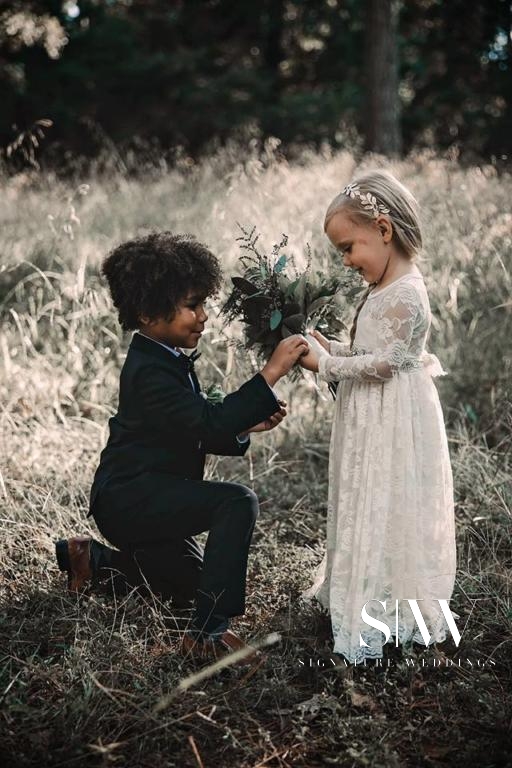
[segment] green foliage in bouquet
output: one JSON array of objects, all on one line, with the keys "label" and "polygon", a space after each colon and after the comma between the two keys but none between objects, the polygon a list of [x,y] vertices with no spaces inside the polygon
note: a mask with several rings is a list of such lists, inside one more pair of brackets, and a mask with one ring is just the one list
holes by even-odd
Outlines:
[{"label": "green foliage in bouquet", "polygon": [[[284,234],[279,244],[274,245],[270,256],[260,251],[257,246],[258,236],[254,229],[247,231],[241,227],[243,235],[237,239],[245,253],[239,258],[244,272],[240,276],[232,277],[233,289],[221,311],[228,323],[238,318],[245,324],[245,348],[254,348],[260,358],[267,360],[279,342],[291,334],[305,333],[306,328],[314,328],[333,337],[346,327],[341,317],[341,307],[338,298],[341,293],[348,299],[353,298],[361,289],[360,280],[355,280],[352,274],[341,272],[340,278],[327,277],[322,273],[311,269],[311,253],[308,245],[306,269],[300,274],[297,270],[293,259],[283,252],[289,238]],[[293,274],[287,273],[290,266]]]}]

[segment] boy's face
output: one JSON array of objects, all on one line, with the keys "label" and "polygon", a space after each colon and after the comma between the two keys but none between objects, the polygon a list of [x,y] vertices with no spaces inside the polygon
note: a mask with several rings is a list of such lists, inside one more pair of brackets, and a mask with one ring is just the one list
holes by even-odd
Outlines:
[{"label": "boy's face", "polygon": [[162,317],[149,321],[145,318],[141,318],[140,331],[146,335],[169,346],[190,349],[196,348],[208,318],[204,306],[205,298],[198,296],[192,291],[184,299],[179,302],[175,315],[170,321]]}]

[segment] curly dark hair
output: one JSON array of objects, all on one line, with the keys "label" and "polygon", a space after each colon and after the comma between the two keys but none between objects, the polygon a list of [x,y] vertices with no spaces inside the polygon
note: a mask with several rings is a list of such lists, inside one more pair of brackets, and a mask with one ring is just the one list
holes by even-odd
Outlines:
[{"label": "curly dark hair", "polygon": [[192,291],[201,299],[216,293],[220,286],[222,273],[217,257],[204,245],[196,240],[192,235],[174,234],[170,232],[160,232],[133,239],[118,246],[107,255],[102,264],[101,271],[107,280],[113,302],[118,312],[119,322],[124,330],[134,330],[140,327],[140,316],[146,316],[150,319],[162,317],[172,321],[179,303]]}]

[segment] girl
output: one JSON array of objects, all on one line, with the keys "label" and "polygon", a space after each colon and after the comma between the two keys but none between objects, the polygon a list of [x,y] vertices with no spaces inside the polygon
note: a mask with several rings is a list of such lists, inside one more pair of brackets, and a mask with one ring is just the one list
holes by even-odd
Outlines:
[{"label": "girl", "polygon": [[367,602],[366,611],[389,627],[389,642],[423,641],[408,600],[416,599],[434,643],[446,638],[446,625],[438,599],[450,600],[454,585],[456,560],[452,474],[441,406],[432,377],[444,374],[437,358],[424,350],[431,320],[429,301],[423,278],[414,260],[423,245],[415,200],[411,193],[388,172],[378,170],[359,176],[332,201],[326,213],[324,228],[328,237],[343,256],[344,265],[358,271],[369,285],[356,312],[348,346],[330,341],[317,332],[312,333],[323,349],[320,355],[312,347],[299,363],[329,382],[339,382],[330,447],[326,554],[313,585],[305,597],[315,596],[331,616],[335,652],[342,653],[351,663],[381,657],[385,632],[363,620],[360,613]]}]

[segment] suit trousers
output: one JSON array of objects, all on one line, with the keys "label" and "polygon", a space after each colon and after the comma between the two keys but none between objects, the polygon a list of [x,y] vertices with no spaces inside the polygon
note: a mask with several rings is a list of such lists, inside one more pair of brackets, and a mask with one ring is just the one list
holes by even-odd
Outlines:
[{"label": "suit trousers", "polygon": [[[120,508],[116,501],[116,489],[112,484],[100,491],[92,512],[98,528],[104,537],[120,551],[108,557],[99,556],[100,565],[112,568],[128,585],[137,586],[146,583],[152,591],[158,593],[165,599],[172,596],[179,604],[195,598],[194,626],[206,632],[213,631],[229,617],[243,614],[245,610],[246,577],[248,553],[259,508],[257,498],[253,491],[241,484],[184,479],[161,473],[150,473],[146,482],[153,490],[141,501],[129,507]],[[203,553],[193,537],[204,531],[210,532]]]}]

